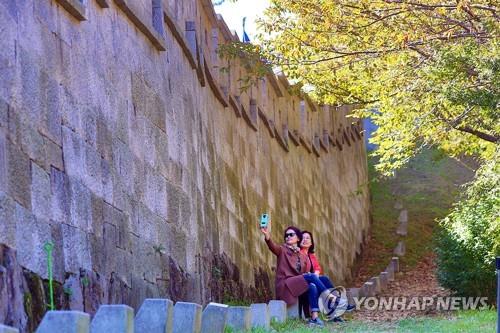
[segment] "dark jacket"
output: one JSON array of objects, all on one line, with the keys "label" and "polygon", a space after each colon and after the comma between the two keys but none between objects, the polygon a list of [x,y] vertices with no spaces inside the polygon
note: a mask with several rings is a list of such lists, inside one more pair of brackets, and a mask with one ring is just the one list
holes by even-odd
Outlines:
[{"label": "dark jacket", "polygon": [[[269,248],[277,257],[276,273],[275,284],[276,298],[285,301],[289,306],[298,302],[297,297],[307,291],[308,285],[302,274],[310,271],[311,265],[306,255],[299,252],[295,253],[284,245],[277,245],[270,239],[265,241]],[[300,272],[297,272],[296,265],[298,258],[301,263],[301,268]]]}]

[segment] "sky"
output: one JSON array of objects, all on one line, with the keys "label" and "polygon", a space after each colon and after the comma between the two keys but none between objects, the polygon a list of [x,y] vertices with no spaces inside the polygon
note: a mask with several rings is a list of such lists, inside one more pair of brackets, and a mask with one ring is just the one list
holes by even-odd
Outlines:
[{"label": "sky", "polygon": [[269,5],[269,0],[238,0],[237,2],[233,3],[226,1],[221,5],[215,6],[215,11],[223,16],[226,23],[231,30],[235,30],[240,38],[242,37],[242,21],[243,17],[247,16],[246,25],[246,32],[252,41],[255,35],[256,29],[255,21],[258,17],[262,16],[265,9]]}]

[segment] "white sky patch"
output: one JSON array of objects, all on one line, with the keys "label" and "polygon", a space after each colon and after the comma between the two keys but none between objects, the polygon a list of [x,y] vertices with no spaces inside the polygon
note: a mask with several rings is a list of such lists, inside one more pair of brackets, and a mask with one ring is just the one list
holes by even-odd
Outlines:
[{"label": "white sky patch", "polygon": [[229,28],[236,31],[241,40],[243,34],[242,29],[242,25],[243,17],[247,17],[246,24],[246,31],[251,40],[255,39],[256,29],[255,19],[263,16],[264,11],[269,5],[269,0],[239,0],[235,3],[232,3],[225,1],[222,5],[214,6],[216,12],[222,15]]}]

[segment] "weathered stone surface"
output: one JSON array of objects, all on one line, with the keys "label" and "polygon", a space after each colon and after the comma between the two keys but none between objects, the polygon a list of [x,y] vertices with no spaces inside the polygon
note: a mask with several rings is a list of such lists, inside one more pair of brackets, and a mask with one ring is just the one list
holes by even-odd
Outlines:
[{"label": "weathered stone surface", "polygon": [[228,310],[228,306],[224,304],[214,303],[212,302],[207,305],[203,311],[202,316],[201,333],[224,333],[226,325],[227,319]]},{"label": "weathered stone surface", "polygon": [[408,230],[408,223],[406,222],[401,222],[398,227],[396,231],[396,234],[403,236],[407,236]]},{"label": "weathered stone surface", "polygon": [[399,266],[399,259],[398,257],[394,257],[391,259],[391,263],[393,267],[395,273],[399,272],[400,267]]},{"label": "weathered stone surface", "polygon": [[401,223],[408,223],[408,211],[405,209],[401,211],[399,215],[398,220]]},{"label": "weathered stone surface", "polygon": [[236,331],[243,331],[251,329],[252,319],[250,307],[242,306],[230,306],[228,310],[227,322],[227,326],[232,328]]},{"label": "weathered stone surface", "polygon": [[[367,176],[363,142],[356,141],[341,152],[328,149],[317,159],[301,146],[291,146],[288,153],[281,148],[275,129],[297,133],[310,143],[306,133],[337,132],[337,128],[348,128],[347,107],[328,113],[311,101],[288,95],[283,82],[269,74],[258,94],[237,96],[238,109],[251,110],[251,121],[259,114],[273,132],[259,133],[222,107],[217,95],[223,86],[224,97],[239,95],[240,64],[222,62],[211,47],[226,41],[230,34],[208,6],[196,1],[82,1],[91,19],[83,24],[74,19],[57,1],[0,1],[0,223],[0,240],[19,249],[19,260],[32,275],[33,286],[40,290],[46,275],[46,258],[42,246],[47,239],[54,242],[54,272],[58,284],[73,282],[74,298],[63,304],[92,313],[100,303],[141,304],[145,297],[168,297],[173,300],[192,300],[200,303],[232,297],[258,303],[272,299],[275,258],[268,251],[254,222],[262,212],[269,210],[276,218],[274,226],[278,235],[287,224],[296,223],[321,235],[327,229],[340,237],[338,242],[322,242],[317,255],[330,258],[323,269],[341,284],[351,277],[350,264],[369,227],[369,200],[367,192],[352,198],[352,189],[366,182]],[[167,22],[168,52],[159,52]],[[279,115],[269,106],[281,97]],[[214,69],[228,66],[232,69],[231,76]],[[211,91],[204,88],[206,73],[210,76]],[[181,29],[186,19],[194,20]]]},{"label": "weathered stone surface", "polygon": [[134,324],[135,329],[135,333],[172,333],[173,313],[173,308],[174,306],[172,301],[167,299],[145,299],[136,315]]},{"label": "weathered stone surface", "polygon": [[287,317],[290,318],[298,318],[299,316],[298,306],[298,302],[292,305],[287,305]]},{"label": "weathered stone surface", "polygon": [[360,292],[360,297],[371,297],[375,296],[375,287],[373,282],[365,282],[362,286]]},{"label": "weathered stone surface", "polygon": [[183,333],[187,332],[198,333],[201,331],[201,327],[202,309],[199,304],[183,302],[177,302],[174,307],[173,316],[173,326],[172,333]]},{"label": "weathered stone surface", "polygon": [[395,255],[400,256],[404,256],[405,254],[405,245],[404,241],[399,241],[396,247],[393,252],[394,252]]},{"label": "weathered stone surface", "polygon": [[285,302],[281,300],[270,300],[268,304],[269,306],[270,318],[275,320],[278,322],[282,322],[286,321],[287,317],[287,306]]},{"label": "weathered stone surface", "polygon": [[250,308],[251,312],[251,321],[252,327],[260,327],[269,328],[270,326],[270,317],[269,308],[267,303],[253,303],[255,304],[251,304]]},{"label": "weathered stone surface", "polygon": [[25,328],[28,322],[28,318],[26,314],[23,310],[24,293],[25,287],[23,283],[23,276],[21,268],[17,261],[16,252],[13,248],[0,244],[0,305],[0,322],[7,324],[7,325],[21,328]]},{"label": "weathered stone surface", "polygon": [[403,207],[403,205],[401,201],[399,200],[397,200],[394,205],[394,209],[399,210],[401,210]]},{"label": "weathered stone surface", "polygon": [[32,162],[31,169],[32,176],[31,193],[32,211],[36,217],[48,220],[51,219],[51,195],[50,178],[48,173],[43,169],[37,165]]},{"label": "weathered stone surface", "polygon": [[395,274],[394,269],[394,267],[392,261],[388,264],[388,265],[385,271],[386,273],[387,271],[388,280],[390,281],[394,281]]},{"label": "weathered stone surface", "polygon": [[[66,333],[88,333],[89,331],[90,316],[85,313],[77,311],[48,311],[45,315],[42,321],[38,327],[35,333],[51,333],[55,332]],[[107,332],[113,332],[112,330]]]},{"label": "weathered stone surface", "polygon": [[134,311],[131,307],[124,305],[102,305],[97,312],[90,325],[90,333],[110,333],[114,332],[127,333],[134,333]]},{"label": "weathered stone surface", "polygon": [[389,282],[389,273],[385,271],[380,273],[379,278],[381,290],[385,290]]},{"label": "weathered stone surface", "polygon": [[19,333],[19,330],[16,328],[0,324],[0,333]]},{"label": "weathered stone surface", "polygon": [[376,277],[372,277],[369,281],[373,283],[374,290],[376,295],[380,294],[381,290],[380,278],[377,275]]},{"label": "weathered stone surface", "polygon": [[354,299],[355,298],[359,298],[360,296],[360,288],[350,288],[348,289],[347,290],[347,295],[348,303],[351,304],[355,304]]}]

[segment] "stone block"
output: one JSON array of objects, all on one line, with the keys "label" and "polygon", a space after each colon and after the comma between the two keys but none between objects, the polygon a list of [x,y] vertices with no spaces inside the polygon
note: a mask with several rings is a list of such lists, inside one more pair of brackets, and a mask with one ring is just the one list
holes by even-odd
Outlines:
[{"label": "stone block", "polygon": [[347,295],[348,303],[350,304],[354,304],[354,298],[359,298],[360,296],[360,288],[351,288],[347,289]]},{"label": "stone block", "polygon": [[44,278],[47,278],[46,255],[44,248],[45,243],[52,240],[52,231],[48,221],[44,221],[36,218],[31,212],[20,205],[16,204],[15,216],[16,226],[16,247],[19,264],[28,269],[34,272],[36,272]]},{"label": "stone block", "polygon": [[408,223],[408,212],[405,208],[403,211],[402,209],[399,215],[398,220],[401,223]]},{"label": "stone block", "polygon": [[254,303],[256,304],[251,304],[250,308],[251,312],[251,321],[252,327],[262,327],[268,329],[270,326],[270,317],[269,308],[267,303]]},{"label": "stone block", "polygon": [[49,165],[59,170],[64,170],[63,157],[63,152],[61,146],[60,146],[48,139],[44,139],[45,143],[46,150],[47,156],[47,161]]},{"label": "stone block", "polygon": [[285,302],[281,300],[271,300],[268,304],[269,306],[270,318],[275,320],[278,322],[282,322],[286,321],[287,317],[287,306]]},{"label": "stone block", "polygon": [[399,272],[399,258],[397,257],[393,257],[391,260],[392,265],[394,270],[394,274],[395,273]]},{"label": "stone block", "polygon": [[380,294],[381,290],[380,280],[378,276],[374,277],[372,277],[369,281],[373,283],[373,285],[374,291],[376,295]]},{"label": "stone block", "polygon": [[0,333],[19,333],[19,330],[16,328],[15,328],[8,326],[0,324]]},{"label": "stone block", "polygon": [[87,233],[77,228],[63,223],[61,226],[63,241],[64,264],[66,272],[78,273],[81,268],[92,270],[92,266],[90,252],[90,242]]},{"label": "stone block", "polygon": [[[405,254],[405,243],[403,241],[399,241],[396,247],[393,252],[394,252],[395,255],[400,256],[404,256]],[[397,270],[394,271],[397,272]]]},{"label": "stone block", "polygon": [[401,201],[399,200],[397,200],[394,205],[394,209],[399,210],[401,210],[403,207],[403,205]]},{"label": "stone block", "polygon": [[70,195],[69,180],[65,173],[55,168],[51,168],[50,173],[51,195],[51,203],[52,219],[56,221],[61,223],[67,221],[70,215]]},{"label": "stone block", "polygon": [[292,305],[287,305],[287,317],[290,318],[298,318],[299,316],[299,311],[298,302]]},{"label": "stone block", "polygon": [[20,150],[17,146],[9,142],[8,141],[7,173],[9,194],[20,204],[27,209],[31,209],[31,178],[30,161],[27,155]]},{"label": "stone block", "polygon": [[181,302],[177,302],[174,307],[173,322],[173,326],[172,333],[200,333],[201,329],[202,308],[201,305],[195,303]]},{"label": "stone block", "polygon": [[173,308],[174,306],[172,301],[168,299],[145,299],[136,316],[134,325],[135,329],[135,333],[172,333],[173,313]]},{"label": "stone block", "polygon": [[134,310],[130,307],[126,305],[101,305],[90,325],[90,333],[134,333]]},{"label": "stone block", "polygon": [[390,262],[387,267],[385,271],[386,272],[387,272],[388,281],[394,281],[394,268],[392,262]]},{"label": "stone block", "polygon": [[73,226],[82,230],[86,232],[92,232],[92,200],[91,193],[87,187],[79,180],[70,178],[69,183],[70,206],[69,204],[70,211],[69,224]]},{"label": "stone block", "polygon": [[389,273],[385,271],[380,273],[379,278],[381,290],[385,290],[386,289],[389,282]]},{"label": "stone block", "polygon": [[202,316],[201,333],[224,333],[226,325],[227,319],[228,310],[228,306],[224,304],[221,304],[210,302],[203,311]]},{"label": "stone block", "polygon": [[398,227],[396,231],[396,234],[402,236],[407,236],[408,230],[408,223],[406,222],[401,222]]},{"label": "stone block", "polygon": [[48,220],[52,218],[51,205],[51,193],[50,178],[48,173],[43,169],[33,162],[31,165],[32,182],[31,187],[31,193],[32,211],[36,217],[41,218]]},{"label": "stone block", "polygon": [[16,248],[16,223],[17,219],[15,218],[16,214],[16,204],[14,200],[4,192],[0,191],[0,244],[5,244],[12,248]]},{"label": "stone block", "polygon": [[371,297],[375,296],[375,290],[373,282],[365,282],[361,288],[362,288],[361,294],[365,297]]},{"label": "stone block", "polygon": [[250,307],[242,306],[230,306],[228,310],[227,323],[226,325],[236,331],[245,331],[251,329],[251,312]]},{"label": "stone block", "polygon": [[[62,333],[88,333],[89,331],[90,316],[85,313],[77,311],[48,311],[43,318],[41,322],[36,331],[36,333],[55,333],[53,332]],[[112,331],[107,332],[111,333]]]}]

